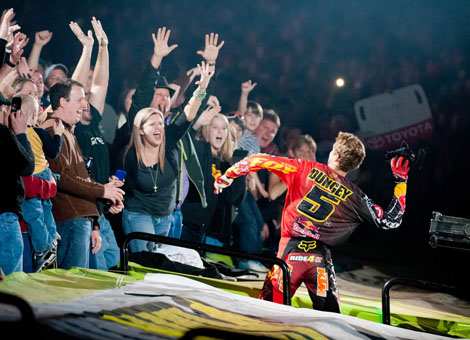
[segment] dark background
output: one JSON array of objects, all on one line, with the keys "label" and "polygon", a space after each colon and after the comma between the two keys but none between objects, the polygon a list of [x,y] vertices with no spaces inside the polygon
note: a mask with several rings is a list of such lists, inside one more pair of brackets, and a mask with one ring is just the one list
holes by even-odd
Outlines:
[{"label": "dark background", "polygon": [[[352,109],[357,100],[412,84],[420,84],[425,90],[432,112],[435,129],[430,138],[411,147],[426,149],[427,155],[423,170],[410,176],[406,212],[402,226],[397,230],[383,231],[369,225],[360,227],[346,244],[336,250],[339,270],[346,269],[358,261],[371,262],[394,275],[405,275],[447,283],[465,284],[464,273],[468,271],[470,252],[442,248],[432,249],[429,245],[429,226],[433,210],[447,215],[470,218],[470,190],[467,178],[468,170],[470,79],[469,75],[470,5],[468,1],[274,1],[77,1],[53,1],[1,1],[1,8],[15,8],[22,31],[32,38],[24,54],[29,54],[35,31],[46,29],[53,31],[53,40],[43,49],[42,58],[51,63],[61,62],[72,68],[77,63],[82,47],[67,25],[72,20],[78,22],[84,31],[91,29],[90,19],[93,15],[100,19],[109,39],[111,76],[107,102],[115,107],[122,88],[134,83],[152,54],[153,46],[151,35],[159,27],[166,26],[172,30],[170,44],[176,43],[180,46],[163,62],[164,73],[171,80],[200,61],[196,51],[203,48],[204,34],[216,31],[225,42],[218,61],[219,76],[216,91],[224,112],[236,111],[241,82],[250,79],[259,83],[250,96],[264,107],[274,108],[280,115],[283,126],[295,126],[312,135],[317,143],[330,141],[338,129],[354,132],[358,129]],[[387,206],[393,189],[393,180],[388,166],[381,153],[368,150],[368,156],[356,181],[362,189],[380,205]],[[334,81],[339,75],[346,80],[346,86],[340,89],[334,87]],[[96,42],[93,62],[97,52]]]}]

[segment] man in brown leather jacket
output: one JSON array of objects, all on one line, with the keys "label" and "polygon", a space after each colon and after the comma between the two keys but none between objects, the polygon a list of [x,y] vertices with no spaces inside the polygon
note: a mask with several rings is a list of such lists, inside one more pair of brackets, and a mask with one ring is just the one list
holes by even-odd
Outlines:
[{"label": "man in brown leather jacket", "polygon": [[92,251],[97,252],[101,245],[101,239],[99,233],[99,227],[97,223],[98,213],[96,205],[96,198],[104,198],[113,202],[109,212],[118,213],[123,209],[123,199],[124,191],[119,188],[123,183],[115,180],[103,185],[92,180],[88,173],[84,158],[74,135],[73,130],[87,104],[83,87],[79,82],[68,80],[64,83],[59,83],[53,86],[50,91],[51,104],[53,111],[52,115],[46,120],[45,125],[48,131],[52,131],[52,125],[58,120],[62,121],[65,127],[61,152],[55,160],[49,159],[52,172],[60,174],[57,196],[53,199],[53,213],[61,239],[58,245],[58,267],[67,269],[75,266],[87,268],[89,264],[89,258],[90,240],[92,243]]}]

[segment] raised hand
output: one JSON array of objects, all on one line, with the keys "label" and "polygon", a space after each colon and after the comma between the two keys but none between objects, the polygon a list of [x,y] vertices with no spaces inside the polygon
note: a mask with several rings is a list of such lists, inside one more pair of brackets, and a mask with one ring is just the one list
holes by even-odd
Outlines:
[{"label": "raised hand", "polygon": [[18,73],[13,70],[5,76],[0,82],[0,91],[6,98],[10,98],[14,96],[16,92],[12,85],[14,81],[18,78]]},{"label": "raised hand", "polygon": [[197,67],[195,67],[191,69],[186,72],[186,74],[189,78],[190,79],[190,83],[192,82],[197,75],[199,75],[199,71]]},{"label": "raised hand", "polygon": [[92,21],[91,21],[95,35],[98,41],[99,46],[100,46],[104,47],[108,45],[108,39],[106,34],[102,27],[100,20],[98,20],[94,17],[92,17]]},{"label": "raised hand", "polygon": [[408,178],[408,174],[410,170],[409,164],[409,160],[404,158],[405,157],[399,156],[401,157],[393,157],[391,160],[391,167],[394,177],[398,180],[402,182],[406,182]]},{"label": "raised hand", "polygon": [[[0,21],[0,38],[6,40],[8,40],[10,26],[13,19],[15,15],[13,8],[6,10],[3,11],[2,14]],[[19,25],[18,28],[19,30]]]},{"label": "raised hand", "polygon": [[214,73],[209,71],[209,63],[206,63],[202,60],[201,65],[197,64],[199,75],[200,73],[200,80],[196,81],[196,83],[195,84],[199,86],[199,91],[200,89],[203,93],[205,91],[207,87],[210,80]]},{"label": "raised hand", "polygon": [[17,71],[20,77],[31,79],[32,77],[32,71],[27,62],[25,57],[21,57],[19,62],[17,66]]},{"label": "raised hand", "polygon": [[47,30],[43,30],[35,33],[35,38],[34,45],[36,45],[42,47],[49,43],[52,37],[53,33]]},{"label": "raised hand", "polygon": [[87,35],[84,34],[84,33],[78,24],[78,23],[71,21],[69,25],[70,28],[75,35],[82,44],[84,48],[86,48],[90,50],[92,50],[94,42],[93,35],[91,30],[88,30]]},{"label": "raised hand", "polygon": [[221,112],[221,106],[217,106],[211,107],[213,106],[208,106],[201,114],[201,115],[198,119],[199,126],[200,125],[209,125],[213,117],[217,114]]},{"label": "raised hand", "polygon": [[26,133],[28,117],[27,116],[22,110],[16,110],[18,111],[12,113],[10,112],[11,128],[14,132],[16,135]]},{"label": "raised hand", "polygon": [[241,86],[241,90],[242,94],[248,95],[257,85],[257,83],[252,83],[252,81],[250,80],[247,81],[242,83]]},{"label": "raised hand", "polygon": [[[14,24],[10,26],[8,30],[8,39],[9,41],[13,41],[13,39],[15,32],[21,29],[21,26],[17,25],[18,24]],[[11,48],[11,43],[10,46]]]},{"label": "raised hand", "polygon": [[197,54],[201,55],[206,61],[207,62],[212,64],[216,61],[220,50],[224,44],[224,40],[218,45],[217,46],[218,40],[218,34],[210,33],[205,35],[205,48],[202,52],[201,50],[197,51]]},{"label": "raised hand", "polygon": [[158,57],[162,58],[166,56],[171,53],[174,49],[178,47],[178,45],[174,44],[170,46],[168,46],[168,42],[171,32],[171,30],[167,30],[166,27],[162,27],[164,28],[159,28],[157,32],[157,35],[155,37],[155,33],[152,33],[152,37],[154,42],[154,55]]},{"label": "raised hand", "polygon": [[24,51],[24,47],[28,44],[29,40],[26,35],[20,32],[19,32],[14,36],[13,41],[13,43],[11,47],[11,51],[10,60],[13,64],[17,64],[20,60],[21,56],[22,56]]}]

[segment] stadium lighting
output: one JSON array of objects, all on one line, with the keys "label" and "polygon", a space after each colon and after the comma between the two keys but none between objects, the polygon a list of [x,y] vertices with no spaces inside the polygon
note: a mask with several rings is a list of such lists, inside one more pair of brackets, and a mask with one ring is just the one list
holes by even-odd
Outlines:
[{"label": "stadium lighting", "polygon": [[343,78],[337,78],[335,82],[336,86],[339,87],[343,87],[345,84],[345,82]]}]

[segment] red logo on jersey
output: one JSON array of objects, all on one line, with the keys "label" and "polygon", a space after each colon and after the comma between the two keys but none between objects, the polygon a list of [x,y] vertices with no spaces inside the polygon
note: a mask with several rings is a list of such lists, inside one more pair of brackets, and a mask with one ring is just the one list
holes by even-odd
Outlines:
[{"label": "red logo on jersey", "polygon": [[380,206],[376,205],[374,205],[374,207],[379,219],[381,219],[383,216],[383,210]]},{"label": "red logo on jersey", "polygon": [[399,195],[398,200],[402,209],[402,214],[405,209],[406,205],[406,195],[404,194],[400,196]]},{"label": "red logo on jersey", "polygon": [[300,235],[312,238],[317,240],[320,238],[319,229],[310,221],[303,220],[302,218],[298,217],[295,222],[293,222],[292,226],[292,230],[296,232]]}]

